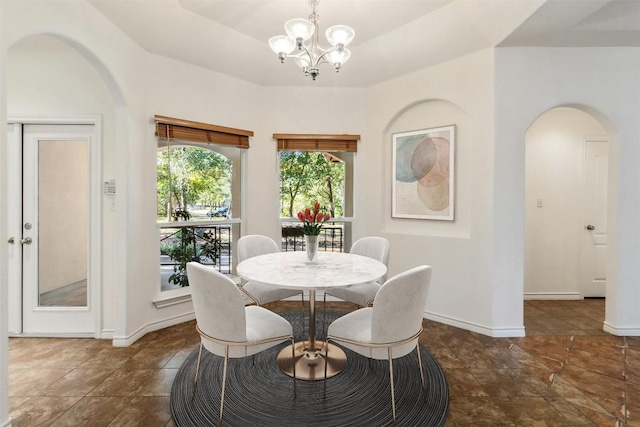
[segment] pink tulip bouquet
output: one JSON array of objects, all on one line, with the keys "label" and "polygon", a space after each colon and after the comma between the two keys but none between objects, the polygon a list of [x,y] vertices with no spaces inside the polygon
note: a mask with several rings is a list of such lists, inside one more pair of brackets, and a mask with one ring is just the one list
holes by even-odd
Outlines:
[{"label": "pink tulip bouquet", "polygon": [[316,201],[313,207],[313,211],[309,208],[305,208],[304,211],[299,211],[297,216],[300,221],[304,223],[302,228],[305,235],[319,235],[321,229],[324,223],[330,220],[331,216],[329,212],[323,213],[320,210],[320,204]]}]

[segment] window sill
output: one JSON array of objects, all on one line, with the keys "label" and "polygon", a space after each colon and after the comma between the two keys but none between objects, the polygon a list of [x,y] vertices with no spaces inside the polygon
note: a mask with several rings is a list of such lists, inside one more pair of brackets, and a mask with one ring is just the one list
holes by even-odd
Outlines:
[{"label": "window sill", "polygon": [[187,287],[183,288],[177,289],[162,292],[157,298],[152,301],[156,308],[160,309],[163,308],[191,301],[191,290]]}]

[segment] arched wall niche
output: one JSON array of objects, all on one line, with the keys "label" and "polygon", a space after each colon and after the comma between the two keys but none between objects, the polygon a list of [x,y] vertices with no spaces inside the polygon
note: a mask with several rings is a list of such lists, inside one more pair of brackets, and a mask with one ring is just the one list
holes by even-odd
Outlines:
[{"label": "arched wall niche", "polygon": [[[380,226],[373,229],[391,241],[390,272],[394,274],[422,264],[432,265],[434,273],[425,312],[425,318],[493,336],[506,333],[502,330],[495,330],[491,322],[493,292],[491,288],[492,268],[491,234],[492,218],[493,129],[492,116],[486,111],[478,112],[465,104],[456,103],[447,98],[427,98],[404,105],[390,115],[379,136],[380,174],[383,191],[380,195]],[[448,125],[455,125],[454,158],[454,221],[396,218],[391,217],[391,201],[393,149],[393,133],[440,127]],[[514,322],[508,325],[510,334],[519,335],[521,326]],[[521,310],[522,304],[519,300],[517,307]]]},{"label": "arched wall niche", "polygon": [[[467,113],[460,107],[454,103],[443,99],[424,99],[409,104],[396,113],[389,121],[385,127],[382,136],[382,165],[384,188],[384,195],[382,200],[383,228],[386,232],[415,235],[420,234],[428,236],[469,238],[470,233],[469,210],[470,203],[469,192],[469,185],[471,178],[470,166],[471,162],[473,124]],[[410,220],[395,218],[391,218],[392,170],[393,155],[392,150],[393,137],[395,133],[440,127],[450,125],[455,125],[454,150],[454,221],[426,220]]]}]

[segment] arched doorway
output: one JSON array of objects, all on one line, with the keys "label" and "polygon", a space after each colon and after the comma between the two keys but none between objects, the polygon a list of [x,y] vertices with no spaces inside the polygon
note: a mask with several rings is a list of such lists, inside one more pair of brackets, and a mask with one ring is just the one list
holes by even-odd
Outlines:
[{"label": "arched doorway", "polygon": [[[57,237],[47,241],[56,241],[48,252],[41,234],[29,236],[24,230],[34,232],[42,222],[36,218],[52,219],[53,211],[74,223],[73,216],[80,212],[62,200],[76,200],[78,196],[70,196],[65,185],[56,185],[56,191],[43,190],[42,183],[32,186],[35,219],[25,217],[24,177],[25,165],[32,163],[35,178],[45,171],[32,161],[25,141],[14,142],[19,148],[16,158],[11,161],[8,170],[10,175],[7,184],[18,196],[14,202],[8,204],[9,214],[5,218],[16,217],[16,221],[8,226],[9,235],[17,243],[10,249],[9,270],[18,273],[9,280],[10,315],[9,332],[17,334],[80,336],[100,336],[103,302],[102,252],[104,248],[102,230],[103,213],[101,207],[104,155],[108,156],[113,147],[102,148],[102,139],[114,140],[116,108],[121,99],[119,91],[113,89],[113,78],[105,79],[106,69],[94,55],[72,41],[46,35],[32,35],[16,42],[8,49],[6,65],[7,103],[7,116],[15,126],[49,126],[46,137],[33,140],[36,153],[42,151],[45,141],[52,147],[60,146],[50,141],[61,141],[60,128],[70,125],[91,127],[91,132],[81,140],[87,142],[81,159],[86,159],[84,179],[86,186],[82,197],[87,199],[86,215],[87,221],[77,221],[84,226],[70,232],[52,232],[61,229],[59,221],[53,220],[50,234]],[[69,271],[58,258],[44,255],[60,249],[80,228],[88,238],[80,237],[85,242],[81,254],[86,254],[86,278],[80,270],[70,279],[45,288],[39,278],[52,277],[51,268],[42,271],[43,261],[50,260],[54,270]],[[82,291],[82,303],[57,300],[53,307],[43,297],[69,289]],[[27,311],[38,315],[64,312],[64,316],[55,322],[45,321],[28,325]],[[46,170],[53,174],[66,171],[59,162]],[[28,293],[35,295],[31,300],[36,302],[27,307],[24,296]],[[90,318],[79,321],[73,315],[90,312]],[[51,198],[51,208],[44,208],[43,202]],[[31,237],[33,242],[30,246],[21,242]],[[36,261],[26,266],[24,261],[28,258]],[[25,290],[24,285],[32,282],[31,288]],[[64,157],[69,161],[70,152],[65,152]],[[14,169],[19,162],[23,171]],[[25,276],[37,278],[24,281]],[[43,256],[33,258],[34,252]],[[101,125],[106,122],[110,125],[106,128]],[[71,146],[72,137],[65,146]],[[24,255],[30,248],[32,253]]]},{"label": "arched doorway", "polygon": [[551,300],[606,296],[607,230],[607,216],[612,214],[608,200],[608,175],[614,171],[609,171],[608,148],[612,137],[597,116],[577,107],[559,107],[547,111],[536,119],[527,131],[525,141],[525,201],[524,298]]}]

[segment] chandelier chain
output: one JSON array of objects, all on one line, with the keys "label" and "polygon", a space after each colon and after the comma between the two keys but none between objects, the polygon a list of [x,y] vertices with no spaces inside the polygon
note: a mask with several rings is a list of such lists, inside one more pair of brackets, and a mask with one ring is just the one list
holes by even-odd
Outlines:
[{"label": "chandelier chain", "polygon": [[317,29],[319,22],[320,15],[317,12],[317,7],[319,3],[319,0],[309,0],[309,4],[311,8],[312,12],[309,16],[309,20],[316,26],[316,35],[317,33]]}]

